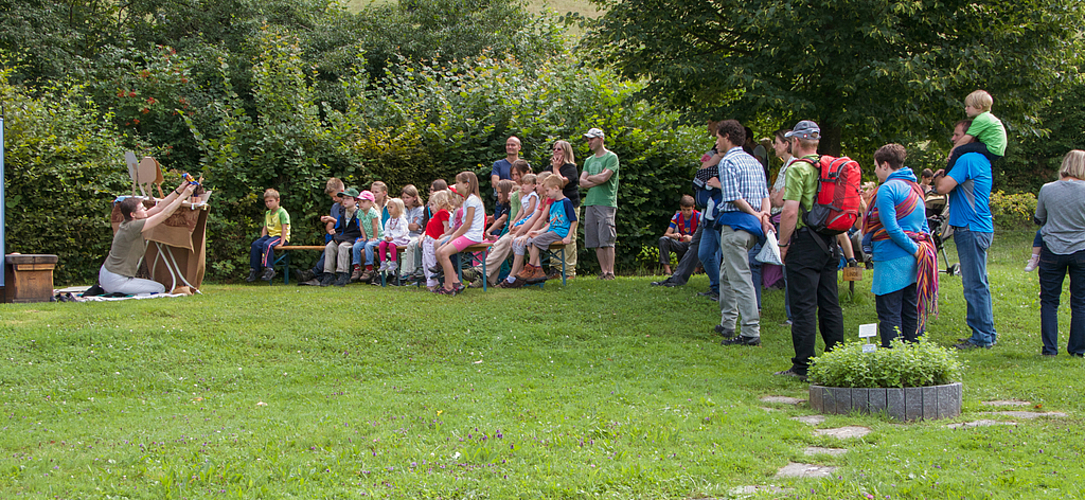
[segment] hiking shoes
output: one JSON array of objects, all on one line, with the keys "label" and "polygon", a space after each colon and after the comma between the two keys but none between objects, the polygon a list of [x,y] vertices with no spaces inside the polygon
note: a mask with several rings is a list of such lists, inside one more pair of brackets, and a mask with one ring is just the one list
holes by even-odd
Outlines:
[{"label": "hiking shoes", "polygon": [[726,338],[721,341],[721,345],[735,345],[758,346],[762,345],[760,337],[748,337],[739,335],[730,338]]}]

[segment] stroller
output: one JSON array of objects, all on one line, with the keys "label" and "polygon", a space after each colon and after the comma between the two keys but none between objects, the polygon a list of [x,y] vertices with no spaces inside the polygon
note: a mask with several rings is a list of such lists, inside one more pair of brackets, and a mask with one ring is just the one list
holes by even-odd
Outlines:
[{"label": "stroller", "polygon": [[955,276],[960,275],[960,264],[950,264],[944,246],[945,242],[952,238],[953,232],[952,226],[948,224],[949,209],[947,195],[927,194],[924,202],[928,226],[937,251],[941,252],[946,265],[944,273]]}]

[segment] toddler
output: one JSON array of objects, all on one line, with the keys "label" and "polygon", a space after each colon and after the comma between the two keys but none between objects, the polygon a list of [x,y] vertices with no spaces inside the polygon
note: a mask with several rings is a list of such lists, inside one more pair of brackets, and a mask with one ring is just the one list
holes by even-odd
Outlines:
[{"label": "toddler", "polygon": [[404,202],[398,198],[391,198],[386,204],[390,216],[384,228],[384,233],[378,248],[378,257],[381,263],[378,271],[393,273],[397,270],[397,247],[409,243],[409,224],[406,214]]}]

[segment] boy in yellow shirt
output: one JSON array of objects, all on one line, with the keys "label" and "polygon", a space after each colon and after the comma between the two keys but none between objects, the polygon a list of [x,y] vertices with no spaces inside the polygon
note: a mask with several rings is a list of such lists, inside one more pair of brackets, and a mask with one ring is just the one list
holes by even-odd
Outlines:
[{"label": "boy in yellow shirt", "polygon": [[290,222],[288,212],[280,206],[280,194],[274,189],[267,189],[264,193],[264,201],[267,208],[265,215],[265,220],[260,237],[252,243],[250,254],[250,272],[246,282],[254,282],[257,277],[257,270],[262,269],[261,279],[269,282],[275,277],[274,264],[274,247],[279,245],[288,243],[290,236]]}]

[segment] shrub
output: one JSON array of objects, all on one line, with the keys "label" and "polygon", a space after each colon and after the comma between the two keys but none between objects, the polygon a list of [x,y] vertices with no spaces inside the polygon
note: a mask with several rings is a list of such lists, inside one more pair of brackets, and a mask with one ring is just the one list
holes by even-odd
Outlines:
[{"label": "shrub", "polygon": [[33,98],[20,88],[6,84],[12,69],[0,69],[0,98],[6,103],[5,130],[5,164],[6,251],[35,254],[55,254],[60,258],[54,275],[58,283],[87,282],[94,280],[111,244],[112,236],[109,219],[110,203],[115,196],[129,193],[131,187],[119,133],[111,124],[111,114],[99,112],[84,86],[59,84],[44,89],[41,95]]},{"label": "shrub", "polygon": [[989,200],[989,205],[995,224],[1002,228],[1013,229],[1032,226],[1032,221],[1037,205],[1037,198],[1032,192],[1009,194],[999,190],[991,193]]},{"label": "shrub", "polygon": [[809,372],[810,380],[822,386],[852,388],[887,388],[920,387],[948,384],[960,379],[963,365],[954,352],[924,339],[916,343],[905,343],[898,338],[891,343],[892,349],[878,349],[871,353],[863,353],[861,342],[849,342],[813,359]]}]

